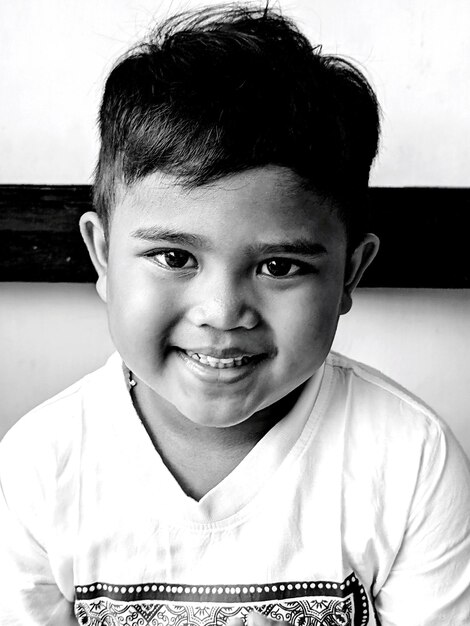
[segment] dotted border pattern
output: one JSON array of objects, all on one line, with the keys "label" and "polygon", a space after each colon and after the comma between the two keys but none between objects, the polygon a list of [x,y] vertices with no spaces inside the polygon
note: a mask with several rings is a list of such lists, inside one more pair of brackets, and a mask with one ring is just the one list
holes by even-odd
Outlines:
[{"label": "dotted border pattern", "polygon": [[131,585],[125,585],[97,582],[84,586],[75,586],[76,601],[86,601],[106,598],[119,602],[132,602],[189,603],[242,604],[268,602],[313,597],[328,597],[345,598],[352,594],[355,608],[354,626],[366,626],[369,618],[369,602],[364,588],[353,572],[341,583],[329,581],[301,582],[280,582],[264,584],[207,585],[156,583],[142,583]]}]

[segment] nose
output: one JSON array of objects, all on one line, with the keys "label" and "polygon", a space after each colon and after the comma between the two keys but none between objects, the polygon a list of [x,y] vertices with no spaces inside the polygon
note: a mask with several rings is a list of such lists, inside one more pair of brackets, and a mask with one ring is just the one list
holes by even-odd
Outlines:
[{"label": "nose", "polygon": [[196,326],[208,326],[218,330],[232,330],[238,328],[251,329],[257,326],[260,320],[260,316],[256,308],[253,297],[247,285],[243,285],[243,280],[228,276],[225,272],[221,272],[216,275],[209,276],[204,281],[194,285],[193,294],[187,312],[187,319]]}]

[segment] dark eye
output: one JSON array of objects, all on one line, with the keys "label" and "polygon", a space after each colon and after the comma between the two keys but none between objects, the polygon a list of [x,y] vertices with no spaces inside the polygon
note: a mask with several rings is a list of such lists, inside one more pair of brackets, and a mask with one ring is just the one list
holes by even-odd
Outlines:
[{"label": "dark eye", "polygon": [[157,263],[165,268],[172,269],[185,269],[197,267],[196,261],[192,255],[182,250],[166,250],[152,253],[151,258]]},{"label": "dark eye", "polygon": [[274,258],[267,261],[262,264],[260,273],[271,277],[278,278],[286,277],[295,275],[301,272],[301,266],[290,259],[278,258]]}]

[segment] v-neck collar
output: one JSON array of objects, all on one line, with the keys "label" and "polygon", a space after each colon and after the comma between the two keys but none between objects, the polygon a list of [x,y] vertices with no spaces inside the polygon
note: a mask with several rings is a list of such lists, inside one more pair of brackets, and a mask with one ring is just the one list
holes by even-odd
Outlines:
[{"label": "v-neck collar", "polygon": [[122,436],[126,437],[131,448],[130,452],[135,454],[136,464],[145,474],[141,477],[149,483],[150,492],[158,492],[159,499],[165,503],[166,515],[179,525],[213,526],[240,513],[270,479],[288,456],[293,454],[302,444],[302,435],[307,423],[313,419],[313,409],[321,389],[325,371],[324,365],[307,381],[295,405],[287,415],[268,431],[236,467],[229,474],[198,501],[185,494],[178,482],[163,461],[134,408],[129,390],[128,373],[117,352],[108,359],[107,367],[112,370],[114,401],[118,403],[121,420]]}]

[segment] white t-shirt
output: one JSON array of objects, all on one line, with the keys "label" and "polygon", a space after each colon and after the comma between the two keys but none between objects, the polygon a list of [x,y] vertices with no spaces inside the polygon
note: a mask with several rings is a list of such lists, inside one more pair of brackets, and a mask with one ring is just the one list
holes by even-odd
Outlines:
[{"label": "white t-shirt", "polygon": [[470,470],[468,461],[446,426],[429,409],[375,371],[332,353],[323,367],[306,386],[293,410],[267,433],[233,472],[198,502],[186,496],[160,458],[133,407],[118,355],[113,355],[106,365],[25,416],[0,443],[0,624],[5,626],[132,625],[215,626],[255,608],[272,618],[285,619],[297,626],[430,626],[470,625]]}]

